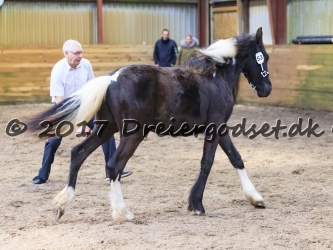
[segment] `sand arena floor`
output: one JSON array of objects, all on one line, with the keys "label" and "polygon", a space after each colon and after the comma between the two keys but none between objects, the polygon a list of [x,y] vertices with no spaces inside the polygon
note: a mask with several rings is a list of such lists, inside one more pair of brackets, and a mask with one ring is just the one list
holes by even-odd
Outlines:
[{"label": "sand arena floor", "polygon": [[0,150],[1,167],[0,184],[1,195],[0,200],[0,249],[287,249],[333,249],[333,152],[332,148],[333,136],[331,130],[333,123],[333,113],[328,112],[293,109],[264,106],[248,106],[236,105],[229,124],[240,123],[242,116],[247,119],[248,127],[252,122],[260,125],[266,121],[273,126],[278,118],[288,126],[298,121],[298,117],[303,118],[306,124],[309,117],[325,132],[321,137],[307,136],[283,137],[280,133],[280,138],[258,136],[253,141],[244,136],[233,138],[233,142],[242,156],[249,176],[266,203],[267,209],[256,209],[249,204],[242,192],[238,175],[220,148],[217,151],[213,168],[209,177],[204,195],[205,216],[195,216],[187,211],[187,201],[190,190],[199,172],[203,141],[191,136],[186,138],[159,137],[154,134],[149,134],[148,139],[143,141],[127,166],[134,174],[122,180],[122,188],[126,204],[136,217],[133,221],[124,223],[115,223],[111,217],[108,195],[111,186],[105,179],[102,149],[97,149],[84,163],[79,174],[75,199],[72,205],[58,222],[54,221],[52,210],[52,199],[65,187],[68,173],[71,148],[83,139],[72,136],[65,138],[57,153],[49,181],[43,185],[32,185],[31,180],[36,175],[41,163],[44,141],[30,137],[26,134],[14,137],[7,136],[5,132],[6,124],[13,118],[20,118],[47,108],[50,104],[27,104],[29,105],[0,106],[1,143]]}]

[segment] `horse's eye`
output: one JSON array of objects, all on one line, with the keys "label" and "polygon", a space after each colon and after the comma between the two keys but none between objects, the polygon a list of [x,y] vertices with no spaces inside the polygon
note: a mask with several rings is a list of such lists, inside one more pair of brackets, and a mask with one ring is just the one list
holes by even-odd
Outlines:
[{"label": "horse's eye", "polygon": [[269,55],[267,55],[266,58],[267,62],[269,59]]}]

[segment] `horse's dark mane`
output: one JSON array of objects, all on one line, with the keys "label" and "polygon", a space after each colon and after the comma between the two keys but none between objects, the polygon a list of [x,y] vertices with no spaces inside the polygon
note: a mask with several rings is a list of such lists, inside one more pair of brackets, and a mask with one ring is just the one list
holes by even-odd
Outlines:
[{"label": "horse's dark mane", "polygon": [[[217,61],[213,58],[200,52],[201,51],[197,50],[191,54],[190,58],[184,61],[182,65],[193,72],[202,75],[211,75],[215,73],[218,66],[225,64],[229,64],[234,62],[234,59],[230,57],[223,57],[223,63]],[[255,50],[256,45],[255,40],[255,36],[251,35],[242,35],[234,37],[236,40],[237,53],[235,57],[240,58],[246,58],[250,50]]]},{"label": "horse's dark mane", "polygon": [[191,57],[184,61],[183,64],[184,65],[186,69],[188,69],[193,72],[202,75],[213,75],[216,70],[216,62],[209,57],[203,54],[198,51],[194,51],[196,52],[192,53]]},{"label": "horse's dark mane", "polygon": [[205,55],[199,51],[195,51],[192,55],[193,56],[189,58],[183,62],[184,67],[189,70],[200,75],[213,75],[216,71],[217,67],[221,66],[224,64],[228,64],[232,63],[233,59],[229,57],[227,57],[223,58],[225,62],[223,64],[219,62],[216,61],[210,57],[206,55]]},{"label": "horse's dark mane", "polygon": [[255,50],[256,50],[257,43],[256,42],[256,37],[248,34],[249,35],[243,35],[235,37],[237,41],[237,46],[238,48],[237,55],[236,57],[241,59],[247,57],[249,52]]}]

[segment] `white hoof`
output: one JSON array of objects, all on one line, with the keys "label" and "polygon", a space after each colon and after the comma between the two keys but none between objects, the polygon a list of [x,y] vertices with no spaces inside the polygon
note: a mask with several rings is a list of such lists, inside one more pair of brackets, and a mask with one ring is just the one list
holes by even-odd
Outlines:
[{"label": "white hoof", "polygon": [[114,220],[120,222],[133,220],[134,218],[133,212],[132,214],[127,208],[123,208],[122,210],[117,209],[113,209],[112,216]]},{"label": "white hoof", "polygon": [[54,206],[53,212],[56,220],[58,220],[64,215],[65,211],[66,208],[70,205],[74,198],[75,193],[73,188],[71,187],[66,186],[55,198],[53,201]]},{"label": "white hoof", "polygon": [[245,195],[252,205],[258,208],[265,208],[265,205],[263,199],[259,193],[255,192],[256,193],[250,194],[245,193]]}]

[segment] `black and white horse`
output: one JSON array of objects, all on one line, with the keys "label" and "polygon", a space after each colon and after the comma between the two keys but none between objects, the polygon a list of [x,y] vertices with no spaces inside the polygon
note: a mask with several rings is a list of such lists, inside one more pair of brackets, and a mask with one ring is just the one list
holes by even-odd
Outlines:
[{"label": "black and white horse", "polygon": [[[188,209],[196,214],[204,214],[205,210],[202,202],[205,185],[213,163],[217,146],[221,147],[239,174],[244,192],[251,204],[257,207],[264,207],[263,198],[256,190],[247,175],[243,162],[228,133],[220,133],[213,135],[210,131],[217,131],[221,124],[226,124],[232,112],[235,101],[234,93],[238,80],[239,75],[243,72],[259,97],[265,97],[269,95],[272,89],[267,67],[268,57],[262,41],[262,31],[261,27],[254,35],[243,35],[228,39],[217,41],[205,49],[199,49],[194,56],[178,67],[166,68],[144,65],[134,65],[120,68],[106,76],[97,77],[89,82],[81,89],[60,103],[29,120],[28,124],[30,131],[37,131],[41,129],[39,122],[46,120],[51,124],[55,125],[64,120],[77,124],[83,121],[88,121],[96,114],[96,120],[105,121],[96,124],[91,136],[86,139],[72,149],[69,177],[67,186],[58,194],[54,200],[56,220],[60,218],[64,213],[67,206],[72,202],[79,169],[84,161],[91,153],[116,132],[120,132],[120,143],[113,157],[107,164],[108,173],[111,183],[111,197],[112,215],[115,220],[130,220],[134,218],[133,214],[129,211],[123,199],[119,177],[126,164],[144,138],[147,132],[151,130],[178,133],[177,135],[186,135],[202,132],[202,128],[206,128],[206,136],[204,144],[199,176],[190,193]],[[126,121],[126,131],[123,129]]]}]

